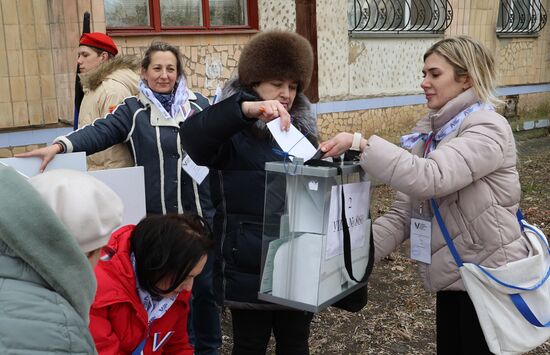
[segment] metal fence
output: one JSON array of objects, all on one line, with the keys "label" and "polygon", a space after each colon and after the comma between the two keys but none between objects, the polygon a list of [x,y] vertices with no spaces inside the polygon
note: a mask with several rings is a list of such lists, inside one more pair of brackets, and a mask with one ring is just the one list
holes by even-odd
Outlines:
[{"label": "metal fence", "polygon": [[538,33],[545,25],[547,21],[547,12],[543,5],[541,0],[500,0],[498,21],[497,22],[497,34],[502,35],[510,34],[511,35],[532,35]]},{"label": "metal fence", "polygon": [[437,34],[442,33],[448,28],[452,21],[453,17],[453,10],[449,0],[348,0],[348,15],[349,31],[351,34],[386,33],[391,33],[395,34],[404,33],[433,33]]}]

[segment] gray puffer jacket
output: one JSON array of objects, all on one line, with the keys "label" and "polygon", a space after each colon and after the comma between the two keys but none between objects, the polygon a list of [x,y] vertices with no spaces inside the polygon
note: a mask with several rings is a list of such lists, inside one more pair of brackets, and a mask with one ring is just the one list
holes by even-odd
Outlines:
[{"label": "gray puffer jacket", "polygon": [[[489,267],[495,267],[526,257],[529,252],[526,240],[522,235],[516,215],[520,199],[521,191],[516,165],[516,147],[511,129],[505,118],[493,111],[481,109],[472,113],[465,118],[459,128],[442,139],[426,158],[422,158],[424,145],[422,140],[409,152],[377,136],[370,137],[361,158],[361,163],[366,172],[379,179],[398,191],[396,200],[388,213],[376,220],[374,225],[375,251],[377,259],[386,256],[409,236],[411,214],[422,206],[432,219],[431,238],[431,264],[419,263],[419,269],[425,289],[433,292],[443,290],[464,290],[457,266],[446,244],[429,203],[429,199],[435,197],[445,224],[463,261],[477,263]],[[469,89],[450,101],[437,112],[432,112],[418,122],[414,131],[423,133],[438,132],[445,123],[479,100],[473,89]]]},{"label": "gray puffer jacket", "polygon": [[57,218],[53,212],[29,183],[11,168],[0,165],[0,226],[0,354],[5,355],[23,354],[27,355],[60,354],[96,354],[94,343],[88,329],[88,314],[95,292],[95,279],[90,265],[73,238]]}]

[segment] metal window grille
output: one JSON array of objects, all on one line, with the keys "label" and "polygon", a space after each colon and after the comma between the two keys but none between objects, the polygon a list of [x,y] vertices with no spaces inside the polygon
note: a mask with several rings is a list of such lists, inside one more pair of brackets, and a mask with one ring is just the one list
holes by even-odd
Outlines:
[{"label": "metal window grille", "polygon": [[496,31],[498,35],[536,35],[545,25],[547,21],[547,12],[543,5],[541,0],[500,0],[499,12]]},{"label": "metal window grille", "polygon": [[448,28],[452,21],[453,17],[453,10],[449,0],[348,0],[348,16],[349,30],[350,34],[366,34],[387,33],[391,34],[412,33],[438,34],[442,33]]}]

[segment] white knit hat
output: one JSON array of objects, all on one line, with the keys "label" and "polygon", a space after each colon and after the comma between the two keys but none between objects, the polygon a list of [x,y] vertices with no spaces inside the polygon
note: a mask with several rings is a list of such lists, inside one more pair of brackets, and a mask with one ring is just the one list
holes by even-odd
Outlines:
[{"label": "white knit hat", "polygon": [[123,204],[120,198],[112,189],[96,178],[84,172],[64,169],[57,169],[42,173],[30,178],[29,182],[40,194],[75,238],[83,252],[86,253],[102,247],[106,245],[112,232],[122,224]]}]

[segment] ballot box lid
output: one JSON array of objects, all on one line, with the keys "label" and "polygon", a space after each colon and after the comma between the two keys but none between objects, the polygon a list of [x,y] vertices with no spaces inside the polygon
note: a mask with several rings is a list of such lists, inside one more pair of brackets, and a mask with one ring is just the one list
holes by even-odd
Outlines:
[{"label": "ballot box lid", "polygon": [[[294,159],[298,162],[285,161],[287,162],[265,162],[265,170],[268,171],[293,175],[302,175],[320,177],[331,177],[339,175],[337,167],[316,166],[304,165],[300,159]],[[344,162],[338,166],[340,166],[343,175],[347,175],[353,173],[360,172],[361,168],[358,162]]]}]

